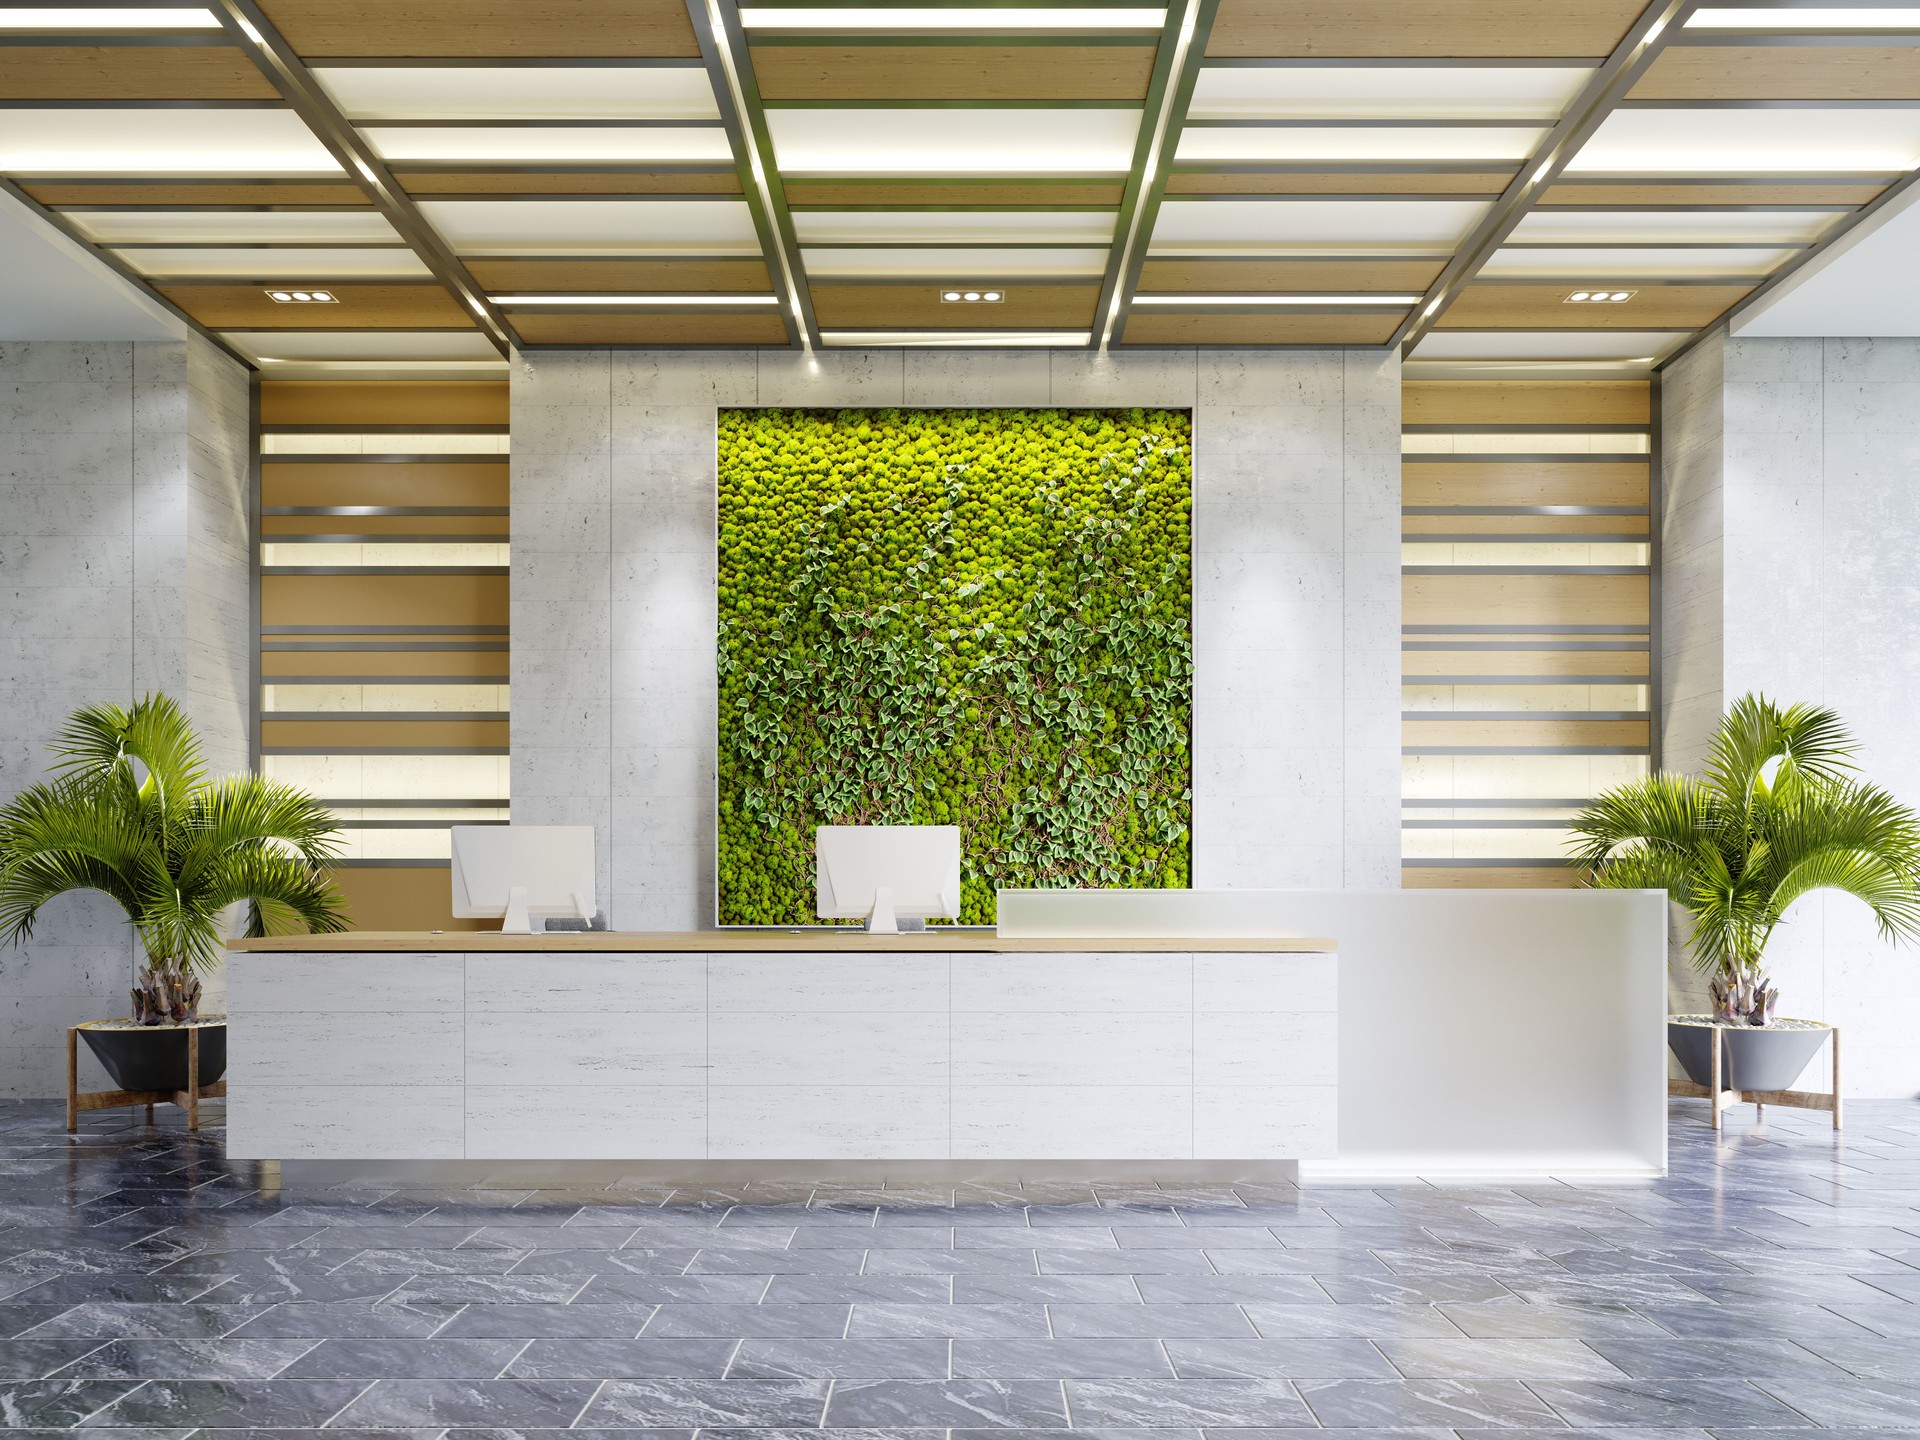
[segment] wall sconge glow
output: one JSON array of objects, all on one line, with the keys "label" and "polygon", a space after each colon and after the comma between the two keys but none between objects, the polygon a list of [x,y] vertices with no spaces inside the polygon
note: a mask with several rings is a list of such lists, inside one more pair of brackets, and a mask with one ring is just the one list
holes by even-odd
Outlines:
[{"label": "wall sconge glow", "polygon": [[338,303],[336,297],[326,290],[286,289],[273,289],[265,292],[274,303],[293,304],[316,303]]},{"label": "wall sconge glow", "polygon": [[741,305],[778,305],[778,297],[771,295],[702,294],[696,295],[588,295],[557,294],[553,295],[517,295],[493,297],[496,305],[508,307],[601,305],[606,306],[670,306],[674,307],[708,305],[734,306]]},{"label": "wall sconge glow", "polygon": [[996,290],[960,289],[948,289],[941,292],[942,303],[999,303],[1003,301],[1003,292]]},{"label": "wall sconge glow", "polygon": [[1367,294],[1338,295],[1324,294],[1199,295],[1177,294],[1135,295],[1132,304],[1139,305],[1191,306],[1196,305],[1269,306],[1412,306],[1422,298],[1416,295]]},{"label": "wall sconge glow", "polygon": [[124,30],[179,30],[220,29],[220,22],[209,10],[194,8],[103,8],[93,9],[38,7],[0,10],[0,30],[23,30],[40,29],[56,31]]},{"label": "wall sconge glow", "polygon": [[909,31],[1026,31],[1039,30],[1070,31],[1159,30],[1165,25],[1165,8],[1029,8],[972,5],[952,8],[924,7],[805,7],[749,6],[738,11],[742,29],[849,31],[878,30]]},{"label": "wall sconge glow", "polygon": [[1616,291],[1603,288],[1597,288],[1590,290],[1580,290],[1566,296],[1564,303],[1620,303],[1631,299],[1636,292],[1629,290],[1620,290]]}]

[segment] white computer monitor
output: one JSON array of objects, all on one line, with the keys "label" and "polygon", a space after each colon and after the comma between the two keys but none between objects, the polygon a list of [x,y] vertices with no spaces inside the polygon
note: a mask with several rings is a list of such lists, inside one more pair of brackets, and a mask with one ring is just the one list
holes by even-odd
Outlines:
[{"label": "white computer monitor", "polygon": [[864,918],[871,933],[898,933],[897,918],[957,918],[960,911],[960,831],[958,826],[821,826],[816,829],[816,914],[823,919]]},{"label": "white computer monitor", "polygon": [[506,826],[452,826],[451,877],[453,916],[461,918],[502,918],[502,932],[534,934],[533,918],[576,918],[591,921],[595,915],[595,833],[592,826]]}]

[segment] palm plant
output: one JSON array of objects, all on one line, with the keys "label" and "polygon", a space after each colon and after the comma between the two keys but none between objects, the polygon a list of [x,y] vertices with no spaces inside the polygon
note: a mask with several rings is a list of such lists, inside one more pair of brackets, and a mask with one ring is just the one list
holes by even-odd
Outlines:
[{"label": "palm plant", "polygon": [[196,1018],[203,971],[218,955],[222,913],[239,901],[249,905],[247,935],[287,931],[297,923],[316,933],[344,930],[347,924],[326,868],[338,853],[337,828],[323,805],[292,787],[260,775],[242,774],[211,782],[205,774],[200,745],[184,712],[165,695],[148,695],[129,709],[110,704],[76,710],[50,747],[57,760],[52,781],[33,785],[0,810],[0,935],[18,944],[31,934],[42,906],[67,891],[98,889],[120,904],[142,942],[147,964],[132,992],[135,1021],[149,1025]]},{"label": "palm plant", "polygon": [[1778,994],[1764,970],[1764,948],[1794,902],[1812,891],[1830,889],[1853,895],[1869,907],[1885,940],[1920,938],[1920,817],[1879,788],[1852,777],[1855,746],[1833,710],[1798,704],[1784,708],[1751,693],[1732,704],[1712,741],[1703,777],[1662,773],[1616,788],[1593,802],[1573,821],[1575,862],[1587,868],[1586,883],[1598,887],[1664,889],[1691,917],[1691,958],[1708,975],[1715,1008],[1724,1021],[1763,1026],[1771,1021]]}]

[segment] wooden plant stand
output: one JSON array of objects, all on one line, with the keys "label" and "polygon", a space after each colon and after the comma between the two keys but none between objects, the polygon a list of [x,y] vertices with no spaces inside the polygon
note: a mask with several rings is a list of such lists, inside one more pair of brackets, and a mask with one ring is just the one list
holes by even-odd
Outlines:
[{"label": "wooden plant stand", "polygon": [[224,1098],[227,1092],[224,1079],[203,1087],[199,1085],[199,1026],[190,1026],[188,1030],[188,1089],[178,1091],[140,1091],[112,1090],[80,1092],[78,1088],[77,1063],[79,1027],[68,1027],[66,1039],[67,1076],[66,1129],[71,1134],[77,1130],[79,1113],[145,1104],[147,1124],[153,1122],[153,1106],[158,1103],[174,1103],[186,1112],[189,1132],[197,1132],[199,1125],[199,1107],[201,1099]]},{"label": "wooden plant stand", "polygon": [[[1842,1129],[1841,1064],[1841,1044],[1839,1027],[1829,1027],[1832,1082],[1832,1094],[1801,1091],[1744,1091],[1708,1087],[1683,1079],[1669,1079],[1668,1087],[1669,1096],[1709,1099],[1712,1103],[1711,1124],[1715,1132],[1723,1129],[1723,1116],[1729,1105],[1747,1103],[1756,1105],[1756,1120],[1763,1118],[1766,1104],[1831,1112],[1833,1130]],[[1723,1029],[1717,1025],[1712,1027],[1710,1074],[1717,1080],[1723,1073]]]}]

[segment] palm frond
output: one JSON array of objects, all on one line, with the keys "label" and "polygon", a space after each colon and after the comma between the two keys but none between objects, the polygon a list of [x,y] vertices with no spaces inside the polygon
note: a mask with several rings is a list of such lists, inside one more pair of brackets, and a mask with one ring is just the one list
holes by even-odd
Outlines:
[{"label": "palm frond", "polygon": [[246,934],[255,937],[304,929],[311,933],[336,933],[350,928],[340,893],[324,869],[307,865],[283,853],[255,850],[230,854],[210,878],[203,896],[215,908],[242,901],[251,903]]},{"label": "palm frond", "polygon": [[[1732,702],[1711,743],[1705,767],[1706,777],[1731,807],[1743,808],[1756,796],[1793,788],[1807,778],[1836,779],[1853,768],[1849,759],[1857,750],[1836,711],[1799,703],[1783,708],[1759,693],[1750,693]],[[1776,767],[1770,781],[1766,773],[1769,765]]]},{"label": "palm frond", "polygon": [[1718,798],[1709,788],[1692,778],[1669,774],[1657,774],[1613,789],[1586,806],[1571,822],[1576,863],[1595,870],[1625,851],[1669,846],[1690,852],[1703,836],[1711,835],[1720,825]]},{"label": "palm frond", "polygon": [[147,773],[146,782],[165,799],[183,801],[206,781],[202,752],[189,718],[169,696],[149,693],[128,710],[113,704],[84,707],[73,714],[51,745],[60,773],[132,774],[131,761],[137,760]]},{"label": "palm frond", "polygon": [[1781,877],[1766,899],[1776,924],[1796,900],[1816,890],[1836,890],[1856,897],[1872,910],[1883,938],[1889,941],[1920,938],[1920,892],[1916,891],[1912,873],[1871,852],[1836,846],[1806,854]]}]

